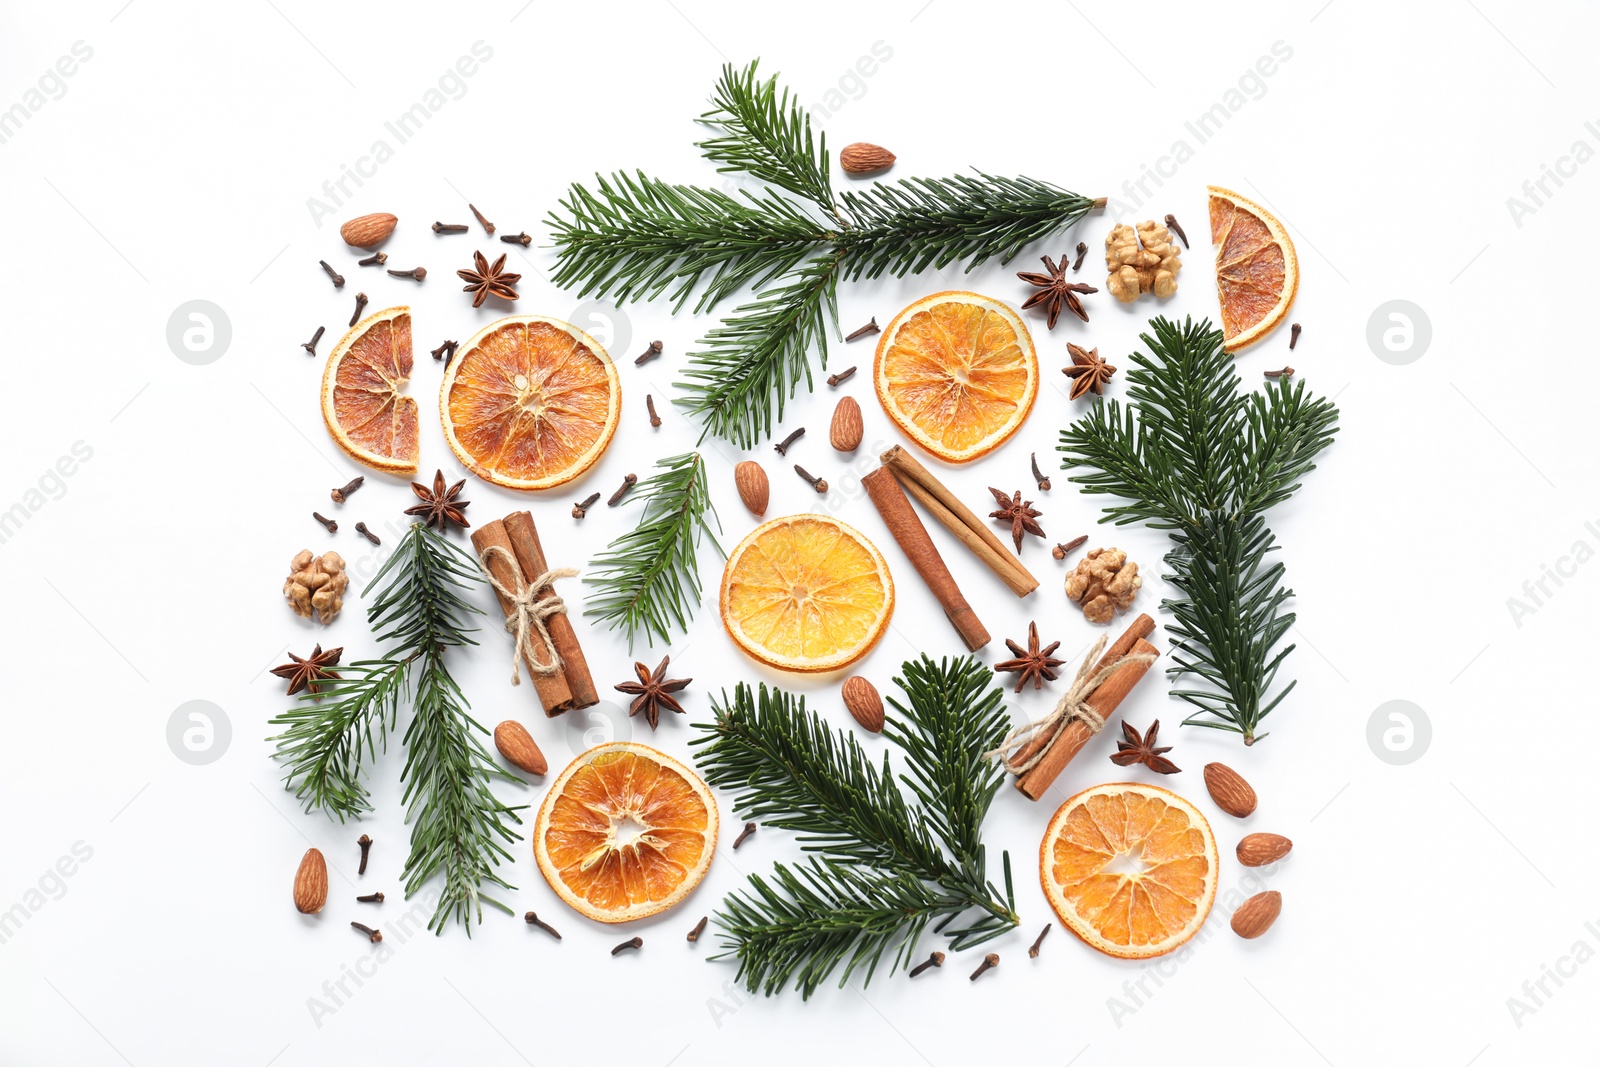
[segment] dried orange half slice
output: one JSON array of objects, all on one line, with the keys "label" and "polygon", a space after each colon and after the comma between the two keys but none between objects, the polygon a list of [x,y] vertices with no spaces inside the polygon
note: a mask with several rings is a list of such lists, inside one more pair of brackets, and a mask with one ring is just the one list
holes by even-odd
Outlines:
[{"label": "dried orange half slice", "polygon": [[1166,954],[1188,941],[1204,924],[1216,897],[1219,853],[1208,821],[1191,803],[1164,788],[1136,783],[1114,783],[1092,787],[1067,800],[1054,814],[1041,844],[1041,879],[1044,892],[1064,925],[1092,947],[1117,958],[1141,959]]},{"label": "dried orange half slice", "polygon": [[1297,294],[1299,278],[1297,257],[1291,239],[1279,220],[1264,208],[1241,195],[1216,186],[1209,186],[1209,217],[1213,243],[1216,247],[1216,277],[1226,351],[1236,352],[1260,340],[1284,320]]},{"label": "dried orange half slice", "polygon": [[449,363],[441,385],[440,412],[447,441],[463,465],[482,478],[510,489],[545,490],[568,482],[587,470],[604,452],[616,431],[622,395],[616,368],[604,348],[585,332],[560,320],[539,316],[515,316],[493,322],[468,340]]},{"label": "dried orange half slice", "polygon": [[1027,418],[1037,396],[1039,368],[1031,336],[1019,316],[1002,302],[970,292],[950,291],[927,296],[901,311],[882,332],[874,360],[874,383],[879,400],[891,420],[923,449],[950,463],[966,463],[991,451],[1012,436]]},{"label": "dried orange half slice", "polygon": [[657,914],[684,899],[702,879],[714,856],[719,822],[715,802],[705,783],[692,770],[660,751],[632,742],[613,742],[594,747],[576,758],[555,780],[541,806],[534,833],[534,854],[543,876],[561,899],[588,918],[607,923],[625,922]]},{"label": "dried orange half slice", "polygon": [[415,399],[401,394],[413,367],[411,322],[409,306],[396,306],[374,313],[351,328],[329,353],[323,377],[321,403],[324,422],[335,443],[353,459],[379,470],[395,473],[416,471],[419,459],[418,408]]},{"label": "dried orange half slice", "polygon": [[724,625],[736,644],[747,654],[770,666],[793,672],[822,672],[840,669],[863,657],[883,635],[894,607],[894,584],[882,555],[860,532],[840,521],[822,515],[802,514],[772,520],[758,527],[729,554],[721,585],[720,604]]}]

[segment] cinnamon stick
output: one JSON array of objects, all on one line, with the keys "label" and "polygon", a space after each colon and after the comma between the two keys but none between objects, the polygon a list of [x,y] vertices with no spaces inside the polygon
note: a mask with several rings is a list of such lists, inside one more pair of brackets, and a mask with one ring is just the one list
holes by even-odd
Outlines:
[{"label": "cinnamon stick", "polygon": [[[1035,765],[1014,780],[1016,787],[1032,800],[1040,799],[1067,765],[1095,734],[1085,722],[1075,719],[1067,724]],[[1109,720],[1123,700],[1152,665],[1143,663],[1129,663],[1116,670],[1085,701],[1103,719]],[[1118,659],[1131,654],[1159,655],[1157,648],[1144,639],[1154,630],[1154,621],[1146,614],[1141,614],[1105,652],[1093,668],[1096,672]],[[1012,766],[1020,765],[1047,743],[1047,738],[1036,738],[1017,751],[1009,761]]]},{"label": "cinnamon stick", "polygon": [[[547,714],[553,715],[572,708],[583,708],[597,704],[599,697],[568,613],[564,612],[549,617],[545,622],[553,644],[563,663],[561,674],[570,693],[570,701],[565,707],[545,708]],[[503,521],[514,552],[521,566],[526,581],[531,582],[550,569],[530,512],[520,511],[507,516]],[[559,594],[548,587],[534,599],[539,604]]]},{"label": "cinnamon stick", "polygon": [[[495,520],[475,528],[470,539],[479,558],[498,582],[511,590],[524,589],[528,581],[518,558],[514,544],[503,520]],[[573,695],[562,672],[538,674],[525,653],[522,659],[543,708],[548,715],[554,715],[573,707]],[[506,617],[510,618],[515,610],[511,601],[496,589],[496,596]],[[497,547],[503,551],[490,553],[490,547]],[[555,627],[550,626],[553,637]]]},{"label": "cinnamon stick", "polygon": [[913,496],[939,521],[1019,596],[1025,596],[1038,588],[1038,581],[1000,540],[994,532],[914,457],[900,446],[895,446],[880,456],[883,465],[892,471],[908,492]]},{"label": "cinnamon stick", "polygon": [[891,533],[914,567],[932,592],[969,651],[975,651],[990,642],[990,635],[964,597],[892,471],[881,467],[862,478],[862,483]]}]

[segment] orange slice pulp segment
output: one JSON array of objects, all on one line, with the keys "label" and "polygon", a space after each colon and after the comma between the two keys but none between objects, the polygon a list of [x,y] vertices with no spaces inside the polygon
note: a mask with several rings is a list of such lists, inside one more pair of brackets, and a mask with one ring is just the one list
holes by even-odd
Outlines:
[{"label": "orange slice pulp segment", "polygon": [[1216,277],[1226,351],[1236,352],[1261,339],[1285,319],[1297,293],[1299,278],[1297,257],[1291,239],[1279,220],[1263,207],[1229,190],[1210,186],[1208,203],[1212,240],[1216,248]]}]

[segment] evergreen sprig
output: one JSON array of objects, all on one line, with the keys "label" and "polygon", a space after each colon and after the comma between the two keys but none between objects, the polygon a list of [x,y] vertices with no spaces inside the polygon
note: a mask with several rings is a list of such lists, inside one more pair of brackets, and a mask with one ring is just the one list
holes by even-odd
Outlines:
[{"label": "evergreen sprig", "polygon": [[739,196],[622,173],[597,178],[595,191],[574,184],[549,220],[558,257],[555,284],[622,302],[668,295],[679,311],[699,288],[696,311],[708,310],[747,286],[755,293],[691,352],[679,403],[703,420],[705,432],[747,447],[771,432],[777,413],[803,380],[812,387],[811,351],[825,367],[827,326],[839,332],[834,298],[837,281],[912,273],[964,261],[969,271],[992,258],[1007,262],[1029,243],[1064,230],[1096,206],[1097,201],[1030,178],[1000,178],[980,172],[941,179],[907,179],[834,194],[824,136],[813,137],[808,112],[774,77],[759,78],[756,61],[742,68],[725,67],[702,121],[716,133],[698,145],[720,171],[742,171],[768,186]]},{"label": "evergreen sprig", "polygon": [[497,766],[479,738],[488,732],[470,716],[468,702],[451,675],[446,660],[448,649],[475,644],[471,616],[481,613],[461,593],[482,581],[477,565],[439,533],[413,523],[369,585],[368,620],[379,642],[391,646],[385,658],[358,662],[340,669],[341,678],[320,683],[322,701],[307,693],[294,708],[271,721],[286,730],[275,737],[277,759],[286,764],[286,781],[309,811],[323,809],[342,820],[370,809],[369,794],[361,779],[364,767],[397,724],[401,702],[409,695],[413,714],[403,739],[406,755],[402,777],[408,821],[412,824],[411,849],[402,875],[408,896],[440,873],[445,884],[430,927],[437,932],[453,917],[470,931],[485,902],[509,912],[507,905],[481,892],[485,884],[514,889],[497,872],[498,863],[511,858],[504,844],[520,840],[511,823],[520,823],[519,810],[498,802],[489,787],[494,780],[518,781]]},{"label": "evergreen sprig", "polygon": [[597,590],[587,599],[585,615],[601,619],[613,629],[623,627],[631,647],[641,629],[652,646],[655,635],[670,643],[672,624],[685,631],[702,594],[696,558],[702,532],[721,551],[705,519],[717,517],[710,499],[704,460],[697,452],[660,459],[655,465],[659,472],[637,485],[632,497],[643,502],[644,513],[636,526],[616,539],[590,563],[594,572],[584,580]]},{"label": "evergreen sprig", "polygon": [[1185,723],[1240,733],[1247,745],[1267,736],[1256,729],[1295,684],[1271,693],[1278,669],[1294,645],[1275,650],[1296,617],[1281,609],[1293,592],[1282,585],[1283,565],[1266,559],[1276,544],[1262,513],[1293,494],[1337,431],[1338,409],[1328,400],[1309,396],[1304,383],[1279,377],[1259,391],[1241,395],[1233,356],[1223,349],[1223,335],[1208,322],[1178,324],[1157,317],[1142,339],[1149,353],[1132,353],[1126,406],[1113,399],[1096,404],[1060,436],[1064,468],[1088,470],[1071,478],[1089,493],[1115,496],[1124,501],[1105,507],[1105,518],[1119,525],[1140,522],[1168,531],[1175,547],[1164,557],[1181,597],[1161,602],[1174,615],[1171,675],[1200,677],[1210,688],[1174,690],[1174,694],[1199,709]]},{"label": "evergreen sprig", "polygon": [[797,696],[761,685],[757,691],[742,683],[714,704],[715,718],[691,744],[701,748],[696,760],[712,785],[734,790],[737,815],[797,833],[808,858],[798,865],[777,864],[770,879],[752,876],[748,890],[730,894],[717,918],[726,935],[720,958],[735,957],[747,989],[772,994],[792,984],[807,998],[842,964],[841,986],[860,968],[869,982],[886,953],[894,951],[891,968],[908,967],[922,933],[930,929],[949,939],[952,951],[983,943],[1017,925],[1008,856],[1004,856],[1005,893],[989,881],[980,825],[1004,777],[1004,768],[981,758],[1004,739],[1010,724],[991,671],[972,657],[936,662],[925,656],[905,664],[897,682],[908,702],[894,701],[883,734],[901,751],[903,771],[896,777],[887,754],[876,766],[855,738],[832,729]]}]

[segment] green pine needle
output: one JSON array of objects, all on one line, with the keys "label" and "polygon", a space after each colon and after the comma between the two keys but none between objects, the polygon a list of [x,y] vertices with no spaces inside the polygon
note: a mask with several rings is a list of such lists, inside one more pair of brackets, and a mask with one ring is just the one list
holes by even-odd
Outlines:
[{"label": "green pine needle", "polygon": [[616,539],[590,563],[594,572],[584,580],[597,590],[587,599],[585,614],[626,632],[630,648],[641,629],[652,646],[657,635],[670,644],[673,625],[685,632],[702,595],[696,557],[702,532],[721,551],[705,519],[717,519],[710,500],[705,463],[698,452],[658,460],[656,474],[637,485],[632,498],[643,502],[644,512],[636,527]]},{"label": "green pine needle", "polygon": [[1142,339],[1149,353],[1132,353],[1126,406],[1113,399],[1095,404],[1060,437],[1064,468],[1087,470],[1071,478],[1089,493],[1115,496],[1124,501],[1105,507],[1105,519],[1120,524],[1140,522],[1168,531],[1175,547],[1164,557],[1181,597],[1161,602],[1173,615],[1173,677],[1197,677],[1205,686],[1174,690],[1174,694],[1199,709],[1185,723],[1240,733],[1248,746],[1266,735],[1257,728],[1294,685],[1272,692],[1277,670],[1294,645],[1277,649],[1296,617],[1281,609],[1293,592],[1282,585],[1283,565],[1266,561],[1276,544],[1262,514],[1294,493],[1337,431],[1338,409],[1329,401],[1308,395],[1305,384],[1277,378],[1258,392],[1241,394],[1233,356],[1223,349],[1223,334],[1209,324],[1155,319]]},{"label": "green pine needle", "polygon": [[487,732],[471,717],[465,697],[450,674],[446,660],[447,649],[473,645],[471,616],[481,613],[461,593],[482,581],[476,562],[434,530],[413,523],[369,586],[368,620],[379,641],[392,646],[386,657],[340,667],[341,678],[320,683],[322,700],[309,693],[271,723],[286,729],[275,737],[275,757],[286,764],[286,780],[308,811],[322,809],[342,820],[370,809],[369,794],[361,779],[365,764],[396,726],[401,700],[409,694],[414,715],[405,733],[404,799],[412,828],[411,847],[402,876],[408,897],[437,874],[445,881],[430,927],[439,933],[452,917],[470,930],[486,902],[509,912],[505,903],[481,893],[485,884],[514,889],[496,872],[499,864],[512,858],[504,845],[521,839],[511,824],[520,822],[517,810],[499,802],[488,787],[496,780],[518,781],[498,767],[479,738]]},{"label": "green pine needle", "polygon": [[699,290],[695,311],[707,310],[748,287],[754,293],[690,353],[679,403],[703,420],[704,432],[747,447],[771,432],[786,399],[813,382],[812,351],[820,368],[826,365],[826,328],[838,329],[835,299],[837,281],[914,273],[963,261],[968,271],[993,258],[1007,263],[1030,243],[1063,231],[1096,206],[1096,201],[1031,178],[999,178],[985,173],[874,184],[834,195],[824,137],[813,137],[807,110],[773,77],[757,77],[758,60],[742,68],[725,67],[702,121],[717,134],[698,145],[721,171],[743,171],[767,186],[735,196],[622,173],[597,178],[595,191],[575,184],[549,219],[558,260],[555,284],[622,302],[668,296],[677,312]]},{"label": "green pine needle", "polygon": [[1005,895],[989,881],[980,825],[1004,777],[1004,768],[981,757],[1004,739],[1010,724],[991,670],[972,657],[936,662],[925,656],[905,664],[896,684],[907,694],[905,705],[895,700],[883,734],[901,751],[903,771],[896,777],[886,753],[881,766],[873,764],[855,737],[832,729],[799,698],[763,685],[756,692],[743,683],[714,706],[715,718],[691,744],[702,748],[696,759],[711,785],[734,790],[737,815],[796,833],[809,858],[798,866],[777,865],[770,880],[752,876],[747,891],[730,894],[716,920],[727,934],[721,956],[739,960],[739,977],[751,992],[775,993],[792,984],[807,998],[842,965],[841,986],[859,968],[868,982],[890,949],[893,969],[909,967],[921,934],[930,929],[948,939],[954,951],[997,937],[1017,924],[1007,856]]}]

